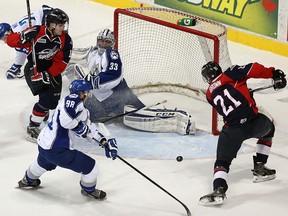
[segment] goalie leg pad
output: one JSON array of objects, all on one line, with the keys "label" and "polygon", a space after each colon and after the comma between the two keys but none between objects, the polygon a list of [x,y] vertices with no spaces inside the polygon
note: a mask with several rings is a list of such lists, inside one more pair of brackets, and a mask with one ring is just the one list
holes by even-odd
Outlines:
[{"label": "goalie leg pad", "polygon": [[[186,112],[182,110],[162,109],[144,109],[124,116],[123,121],[126,126],[139,130],[151,132],[167,133],[171,132],[175,132],[182,135],[194,135],[196,132],[195,122],[193,121],[191,116]],[[129,112],[135,110],[134,106],[126,105],[124,108],[124,112]]]}]

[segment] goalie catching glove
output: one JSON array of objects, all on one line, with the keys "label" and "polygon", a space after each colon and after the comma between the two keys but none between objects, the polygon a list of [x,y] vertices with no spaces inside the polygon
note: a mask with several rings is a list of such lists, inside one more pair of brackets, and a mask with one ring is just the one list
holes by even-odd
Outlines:
[{"label": "goalie catching glove", "polygon": [[[171,132],[175,132],[182,135],[194,135],[196,132],[195,122],[193,121],[191,116],[186,112],[182,110],[164,109],[144,109],[124,116],[124,124],[132,128],[144,131],[155,132],[164,132],[168,133]],[[130,112],[136,109],[133,106],[127,105],[124,108],[124,112]]]},{"label": "goalie catching glove", "polygon": [[92,69],[84,78],[84,80],[90,84],[92,89],[98,89],[100,78],[98,75],[99,75],[99,72],[97,67],[93,68]]},{"label": "goalie catching glove", "polygon": [[287,81],[285,77],[286,75],[282,70],[278,69],[277,69],[273,71],[273,84],[274,90],[278,90],[286,87],[287,83]]},{"label": "goalie catching glove", "polygon": [[84,78],[85,81],[90,84],[91,88],[94,89],[98,89],[99,83],[99,76],[92,74],[94,73],[89,72]]}]

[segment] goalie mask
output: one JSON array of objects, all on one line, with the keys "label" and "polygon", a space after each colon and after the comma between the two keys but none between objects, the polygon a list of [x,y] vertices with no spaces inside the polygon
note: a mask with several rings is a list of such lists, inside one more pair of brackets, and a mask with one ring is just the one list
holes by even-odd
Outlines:
[{"label": "goalie mask", "polygon": [[222,70],[218,63],[214,62],[215,61],[210,61],[202,67],[202,69],[201,73],[204,81],[208,83],[209,84],[217,77],[222,73]]},{"label": "goalie mask", "polygon": [[103,52],[107,49],[113,49],[116,41],[114,35],[112,31],[108,29],[104,29],[98,34],[97,39],[97,47]]}]

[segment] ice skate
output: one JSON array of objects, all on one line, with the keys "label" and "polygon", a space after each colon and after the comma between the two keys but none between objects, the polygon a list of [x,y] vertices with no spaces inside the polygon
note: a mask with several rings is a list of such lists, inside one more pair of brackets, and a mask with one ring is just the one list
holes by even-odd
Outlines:
[{"label": "ice skate", "polygon": [[32,182],[27,182],[29,181],[25,178],[27,177],[23,177],[23,179],[18,182],[19,189],[20,188],[34,188],[38,187],[41,183],[40,179],[36,179],[36,180]]},{"label": "ice skate", "polygon": [[37,143],[37,139],[40,132],[40,128],[39,127],[31,126],[27,126],[27,132],[26,139],[31,142],[36,143]]},{"label": "ice skate", "polygon": [[15,77],[18,78],[22,78],[23,76],[21,74],[21,66],[23,65],[19,65],[13,64],[8,70],[6,73],[6,78],[9,79],[14,79]]},{"label": "ice skate", "polygon": [[254,178],[253,181],[255,183],[266,181],[268,181],[274,179],[276,176],[276,170],[274,169],[270,169],[266,167],[264,163],[260,162],[257,162],[256,157],[257,156],[253,156],[254,165],[254,169],[252,170]]},{"label": "ice skate", "polygon": [[85,191],[82,189],[81,192],[82,195],[85,196],[89,197],[90,198],[102,200],[106,198],[106,192],[105,192],[101,190],[96,189],[91,193],[89,193]]},{"label": "ice skate", "polygon": [[223,203],[226,198],[226,196],[225,191],[223,187],[219,187],[213,192],[209,194],[202,196],[199,200],[199,204],[202,205],[219,205]]},{"label": "ice skate", "polygon": [[43,120],[44,123],[47,123],[49,119],[49,112],[47,112]]}]

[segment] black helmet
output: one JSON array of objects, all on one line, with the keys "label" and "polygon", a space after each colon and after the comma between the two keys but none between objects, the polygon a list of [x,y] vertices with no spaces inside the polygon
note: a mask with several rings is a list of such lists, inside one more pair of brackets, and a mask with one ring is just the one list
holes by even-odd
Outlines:
[{"label": "black helmet", "polygon": [[208,83],[210,84],[214,79],[222,73],[222,70],[218,63],[214,62],[215,61],[211,61],[209,62],[202,67],[202,71],[201,73],[203,77],[203,80]]},{"label": "black helmet", "polygon": [[63,11],[60,9],[56,8],[52,10],[51,11],[47,16],[46,19],[46,26],[49,27],[51,23],[58,24],[64,24],[69,23],[69,18],[67,14]]}]

